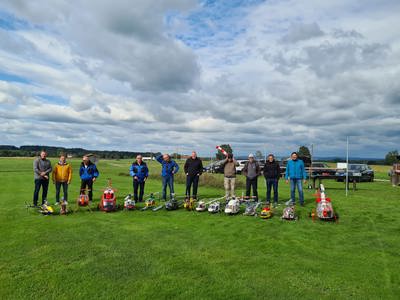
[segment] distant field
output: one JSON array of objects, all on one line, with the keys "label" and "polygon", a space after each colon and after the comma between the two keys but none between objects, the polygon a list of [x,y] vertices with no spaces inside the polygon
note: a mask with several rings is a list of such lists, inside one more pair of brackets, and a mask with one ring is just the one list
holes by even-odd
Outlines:
[{"label": "distant field", "polygon": [[[31,203],[33,190],[32,158],[0,158],[1,201],[0,212],[0,299],[11,299],[199,299],[397,299],[400,294],[399,252],[400,246],[400,188],[392,188],[389,182],[359,183],[357,192],[352,191],[345,197],[344,184],[325,180],[327,192],[340,216],[339,224],[318,222],[314,223],[307,217],[314,204],[313,191],[305,190],[306,207],[299,207],[300,220],[296,222],[284,222],[280,220],[283,203],[289,199],[289,187],[281,180],[279,191],[281,205],[271,220],[242,216],[212,215],[181,210],[175,211],[142,212],[138,211],[109,213],[80,211],[66,216],[42,216],[33,211],[25,209],[25,202]],[[118,189],[118,200],[121,205],[123,197],[132,190],[131,178],[127,175],[131,160],[101,160],[98,165],[101,175],[95,185],[94,198],[98,201],[107,178],[112,178],[114,187]],[[204,198],[223,196],[222,174],[208,174],[202,178],[199,194]],[[150,162],[150,174],[145,193],[160,191],[159,163]],[[79,188],[78,168],[80,160],[72,160],[74,176],[70,189],[70,204],[78,196]],[[387,171],[390,167],[373,166],[377,178],[388,178]],[[260,177],[258,190],[265,201],[265,184]],[[176,193],[183,196],[184,184],[176,183]],[[243,191],[243,177],[239,175],[238,195]],[[50,185],[49,200],[54,203],[54,187]],[[181,182],[185,179],[181,174],[177,181]]]}]

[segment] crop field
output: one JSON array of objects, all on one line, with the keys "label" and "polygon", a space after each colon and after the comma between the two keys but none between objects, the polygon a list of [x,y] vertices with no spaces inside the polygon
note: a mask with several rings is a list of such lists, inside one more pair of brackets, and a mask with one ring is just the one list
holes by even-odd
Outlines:
[{"label": "crop field", "polygon": [[[281,221],[283,205],[289,198],[289,188],[282,179],[279,186],[279,206],[275,211],[275,216],[268,220],[245,216],[191,212],[181,209],[174,211],[119,211],[111,213],[82,209],[64,216],[57,215],[44,216],[24,205],[32,202],[33,186],[32,158],[0,158],[1,203],[0,208],[0,299],[281,299],[398,299],[400,294],[400,208],[400,188],[391,186],[388,181],[376,181],[372,183],[359,183],[357,191],[351,191],[345,197],[344,184],[329,180],[324,182],[327,194],[340,216],[339,223],[314,222],[307,216],[315,205],[314,190],[304,189],[306,206],[297,208],[300,218],[297,222]],[[132,180],[129,176],[130,160],[101,160],[98,164],[100,175],[94,186],[94,208],[109,177],[117,191],[119,204],[123,205],[123,198],[132,191]],[[199,188],[199,198],[223,197],[223,174],[203,174]],[[161,191],[160,167],[158,163],[150,162],[150,178],[146,183],[146,194]],[[79,193],[78,159],[72,161],[74,175],[69,190],[69,210],[75,210],[75,201]],[[175,183],[176,195],[184,195],[184,172],[179,172]],[[378,167],[375,178],[387,180],[389,167]],[[244,188],[244,177],[238,174],[237,195],[241,195]],[[265,182],[259,177],[259,193],[265,202]],[[52,205],[55,200],[55,188],[50,184],[48,200]],[[53,166],[58,159],[51,158]]]}]

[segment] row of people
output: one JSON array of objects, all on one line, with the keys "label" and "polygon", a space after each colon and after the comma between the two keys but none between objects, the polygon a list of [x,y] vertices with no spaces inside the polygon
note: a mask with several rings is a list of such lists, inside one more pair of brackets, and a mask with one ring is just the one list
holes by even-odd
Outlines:
[{"label": "row of people", "polygon": [[[34,161],[34,178],[35,186],[33,200],[33,204],[37,207],[40,188],[42,188],[42,204],[46,202],[50,175],[56,189],[56,206],[60,201],[60,192],[62,187],[64,201],[68,201],[68,187],[72,179],[72,167],[66,161],[65,155],[61,155],[59,161],[53,169],[45,151],[42,151],[39,158]],[[290,180],[291,200],[295,203],[295,190],[298,189],[300,205],[304,205],[304,200],[302,182],[306,180],[306,174],[303,161],[297,158],[297,152],[293,152],[287,166],[285,175],[286,183]],[[202,161],[194,150],[191,155],[186,161],[184,165],[184,170],[186,177],[186,197],[196,199],[198,189],[199,179],[203,171],[203,166]],[[281,174],[280,165],[275,159],[274,154],[269,154],[263,170],[267,189],[266,196],[267,205],[271,203],[271,195],[273,190],[273,203],[275,207],[278,203],[278,185]],[[136,160],[130,167],[129,173],[133,180],[134,200],[139,202],[143,201],[146,180],[149,176],[149,170],[141,155],[137,155]],[[167,195],[167,188],[168,186],[171,199],[174,192],[174,176],[180,169],[179,165],[171,158],[169,154],[164,154],[155,158],[162,166],[161,172],[162,182],[162,199],[166,201]],[[242,172],[246,179],[246,196],[250,197],[251,191],[256,201],[258,201],[258,178],[261,174],[260,164],[255,159],[253,154],[250,154]],[[80,188],[82,192],[88,191],[89,201],[92,202],[93,192],[93,184],[99,175],[99,172],[95,164],[90,161],[89,157],[84,156],[79,170],[81,182]],[[224,173],[224,179],[225,197],[228,199],[235,196],[236,168],[237,163],[232,154],[228,154],[227,158],[223,161]]]},{"label": "row of people", "polygon": [[[41,151],[40,155],[41,156],[34,160],[33,166],[34,176],[34,186],[33,205],[37,207],[38,203],[40,189],[42,189],[42,204],[46,203],[50,177],[55,185],[56,191],[56,205],[60,204],[60,195],[61,187],[63,190],[63,200],[68,202],[68,187],[72,179],[72,168],[70,164],[66,162],[66,158],[65,155],[61,155],[57,164],[53,169],[49,158],[48,160],[46,151]],[[99,175],[99,172],[95,164],[91,162],[88,156],[84,156],[80,166],[79,173],[81,181],[81,191],[88,191],[89,201],[92,201],[93,193],[93,184]]]}]

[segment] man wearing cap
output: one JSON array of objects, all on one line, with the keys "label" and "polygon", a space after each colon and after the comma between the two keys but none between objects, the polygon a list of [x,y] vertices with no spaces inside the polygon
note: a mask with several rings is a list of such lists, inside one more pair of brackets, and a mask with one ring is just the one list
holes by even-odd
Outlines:
[{"label": "man wearing cap", "polygon": [[81,193],[85,193],[86,189],[88,190],[89,202],[91,204],[93,196],[93,184],[96,180],[99,175],[99,172],[95,164],[90,161],[89,157],[85,155],[83,157],[79,172],[81,180]]},{"label": "man wearing cap", "polygon": [[252,187],[253,193],[253,195],[256,201],[258,201],[257,180],[260,173],[260,166],[258,162],[255,159],[253,154],[249,154],[248,159],[250,159],[246,162],[242,171],[243,174],[246,178],[246,197],[250,197],[250,192]]},{"label": "man wearing cap", "polygon": [[[136,156],[136,161],[131,165],[130,170],[130,175],[133,179],[134,196],[134,200],[140,202],[144,201],[143,200],[144,191],[145,187],[145,183],[149,175],[149,170],[146,163],[144,161],[143,163],[143,158],[140,154]],[[138,189],[139,191],[139,196],[138,193]]]},{"label": "man wearing cap", "polygon": [[223,163],[224,169],[224,179],[225,197],[228,201],[231,197],[235,197],[235,188],[236,170],[237,162],[233,158],[233,154],[229,153],[227,157]]},{"label": "man wearing cap", "polygon": [[286,183],[290,180],[291,201],[294,206],[295,202],[295,192],[297,187],[299,195],[299,201],[301,206],[304,206],[304,199],[302,181],[306,183],[307,174],[305,170],[304,163],[300,158],[299,160],[296,152],[291,153],[291,159],[287,163],[286,171],[285,175]]}]

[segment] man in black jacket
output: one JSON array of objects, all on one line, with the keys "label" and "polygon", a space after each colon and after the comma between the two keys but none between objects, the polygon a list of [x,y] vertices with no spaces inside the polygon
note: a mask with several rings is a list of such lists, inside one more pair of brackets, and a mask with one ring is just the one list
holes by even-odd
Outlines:
[{"label": "man in black jacket", "polygon": [[199,177],[202,173],[203,169],[203,167],[201,159],[197,157],[197,152],[193,151],[190,158],[187,159],[184,166],[184,170],[187,177],[186,178],[186,197],[190,199],[190,192],[192,184],[193,184],[193,198],[196,199],[197,197],[197,191],[198,187]]},{"label": "man in black jacket", "polygon": [[273,154],[269,154],[263,171],[266,182],[267,187],[266,198],[267,205],[271,204],[270,203],[271,197],[271,190],[273,187],[274,195],[274,206],[275,208],[278,203],[278,184],[280,176],[281,176],[280,172],[280,166],[278,162],[276,162]]}]

